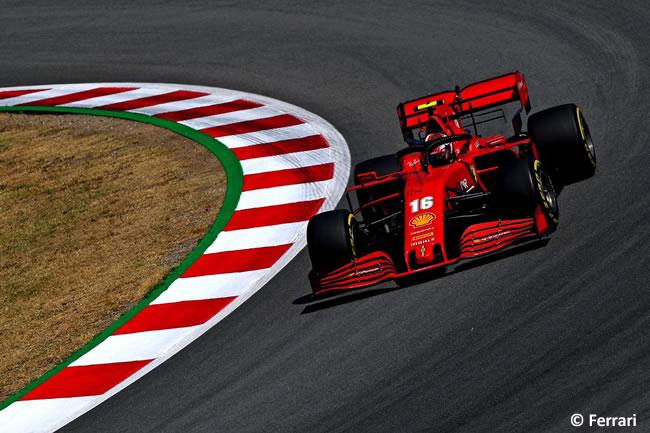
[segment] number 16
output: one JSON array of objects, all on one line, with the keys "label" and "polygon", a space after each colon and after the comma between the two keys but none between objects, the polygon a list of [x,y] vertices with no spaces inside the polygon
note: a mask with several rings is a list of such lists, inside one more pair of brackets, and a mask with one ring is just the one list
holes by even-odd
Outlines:
[{"label": "number 16", "polygon": [[434,204],[432,196],[427,196],[419,200],[416,199],[409,203],[412,212],[415,213],[419,211],[420,210],[425,210],[431,208]]}]

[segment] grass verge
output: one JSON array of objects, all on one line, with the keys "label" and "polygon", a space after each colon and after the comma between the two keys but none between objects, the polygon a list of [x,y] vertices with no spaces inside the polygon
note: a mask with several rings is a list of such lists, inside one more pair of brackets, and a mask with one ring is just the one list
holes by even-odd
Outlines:
[{"label": "grass verge", "polygon": [[[11,230],[3,230],[0,240],[0,303],[4,312],[0,316],[0,401],[47,371],[44,375],[0,405],[2,409],[92,348],[148,304],[194,261],[216,237],[232,214],[241,190],[241,168],[232,154],[212,138],[174,123],[126,113],[73,110],[79,113],[118,116],[164,126],[202,143],[208,150],[184,140],[178,135],[153,126],[89,116],[23,116],[22,124],[0,113],[0,166],[3,172],[0,182],[0,223]],[[226,167],[229,186],[224,206],[213,226],[220,199],[205,200],[205,195],[225,193],[225,175],[214,179],[216,160],[206,157],[210,152],[218,154]],[[187,258],[183,259],[203,236],[202,241]],[[125,287],[134,295],[130,297],[123,295]],[[91,343],[69,356],[91,338]]]}]

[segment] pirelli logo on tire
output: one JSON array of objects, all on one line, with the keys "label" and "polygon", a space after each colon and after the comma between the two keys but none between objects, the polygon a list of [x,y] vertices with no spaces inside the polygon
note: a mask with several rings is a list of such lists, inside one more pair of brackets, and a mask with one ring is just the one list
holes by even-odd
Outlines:
[{"label": "pirelli logo on tire", "polygon": [[[544,212],[556,225],[559,221],[557,211],[549,200],[553,200],[548,197],[546,189],[542,180],[542,176],[540,168],[541,162],[538,160],[534,160],[534,166],[535,180],[537,184],[537,190],[540,195],[545,212]],[[550,180],[547,175],[546,178],[548,184],[547,188],[553,189],[552,184],[550,184]],[[556,193],[550,192],[554,195]]]},{"label": "pirelli logo on tire", "polygon": [[548,206],[547,200],[543,192],[544,190],[540,174],[539,173],[539,167],[541,163],[539,160],[535,160],[534,163],[534,168],[535,176],[537,184],[537,189],[539,193],[542,200],[542,202],[547,209],[549,209],[549,204]]},{"label": "pirelli logo on tire", "polygon": [[350,243],[353,258],[355,261],[357,257],[356,254],[356,250],[354,241],[353,222],[355,221],[354,216],[353,214],[350,214],[348,218],[348,227]]},{"label": "pirelli logo on tire", "polygon": [[576,107],[576,115],[581,136],[589,161],[594,168],[596,167],[596,162],[594,156],[593,148],[593,144],[591,144],[591,136],[585,130],[585,126],[586,122],[584,119],[581,109],[578,107]]}]

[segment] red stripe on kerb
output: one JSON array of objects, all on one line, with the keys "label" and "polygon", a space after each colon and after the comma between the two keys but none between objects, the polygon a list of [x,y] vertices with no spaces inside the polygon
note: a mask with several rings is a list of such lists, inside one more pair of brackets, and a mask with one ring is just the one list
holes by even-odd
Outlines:
[{"label": "red stripe on kerb", "polygon": [[270,268],[291,246],[291,244],[277,246],[256,248],[243,250],[229,251],[202,255],[180,278],[184,278],[227,273],[249,271]]},{"label": "red stripe on kerb", "polygon": [[224,231],[228,231],[266,226],[297,222],[306,221],[317,213],[325,199],[324,198],[315,200],[249,209],[235,211],[232,218],[228,223]]},{"label": "red stripe on kerb", "polygon": [[289,114],[284,114],[267,118],[239,122],[221,126],[203,129],[200,131],[216,138],[226,136],[253,132],[284,127],[292,126],[304,123],[303,121]]},{"label": "red stripe on kerb", "polygon": [[88,396],[99,395],[103,394],[149,364],[152,360],[125,362],[84,366],[67,367],[23,397],[19,400],[30,400]]},{"label": "red stripe on kerb", "polygon": [[307,137],[264,143],[245,147],[230,149],[235,154],[239,160],[245,160],[255,158],[284,154],[302,151],[314,150],[329,147],[327,141],[320,135],[316,135]]},{"label": "red stripe on kerb", "polygon": [[196,118],[204,117],[249,109],[260,107],[263,105],[253,102],[240,99],[230,102],[201,107],[192,108],[184,110],[162,113],[155,115],[157,117],[178,122]]},{"label": "red stripe on kerb", "polygon": [[25,95],[37,92],[41,92],[47,90],[51,90],[49,89],[30,89],[26,90],[14,90],[4,91],[0,92],[0,99],[6,99]]},{"label": "red stripe on kerb", "polygon": [[159,95],[130,100],[98,107],[93,108],[108,110],[119,111],[126,111],[172,102],[200,97],[209,95],[206,93],[181,90]]},{"label": "red stripe on kerb", "polygon": [[149,305],[114,333],[113,335],[127,334],[148,331],[179,328],[199,325],[204,323],[213,317],[237,297],[220,298],[203,300],[185,301],[166,304],[159,304]]},{"label": "red stripe on kerb", "polygon": [[126,88],[107,87],[103,88],[99,88],[73,93],[66,95],[39,100],[18,105],[25,106],[35,105],[42,106],[53,106],[65,104],[87,99],[125,92],[137,89],[138,88]]},{"label": "red stripe on kerb", "polygon": [[243,191],[247,191],[296,184],[323,181],[332,179],[334,174],[334,163],[328,163],[321,165],[274,171],[248,175],[244,176]]}]

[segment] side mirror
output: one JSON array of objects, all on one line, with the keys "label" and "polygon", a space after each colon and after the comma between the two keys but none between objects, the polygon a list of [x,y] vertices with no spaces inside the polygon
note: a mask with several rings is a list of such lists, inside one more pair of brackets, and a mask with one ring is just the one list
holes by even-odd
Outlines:
[{"label": "side mirror", "polygon": [[419,146],[423,144],[422,141],[418,140],[414,138],[407,138],[405,142],[411,146]]}]

